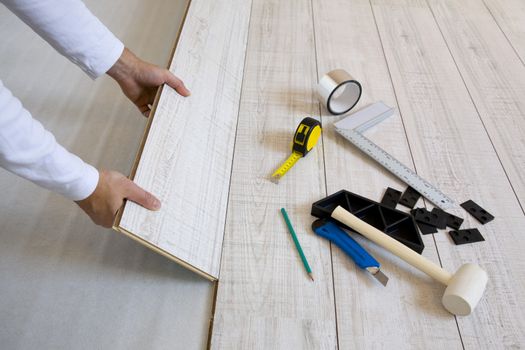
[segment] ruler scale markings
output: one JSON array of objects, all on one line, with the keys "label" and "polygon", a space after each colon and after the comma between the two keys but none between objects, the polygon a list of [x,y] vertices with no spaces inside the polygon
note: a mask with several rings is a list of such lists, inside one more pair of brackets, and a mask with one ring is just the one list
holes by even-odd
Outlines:
[{"label": "ruler scale markings", "polygon": [[454,205],[453,201],[441,191],[422,178],[387,152],[357,131],[350,129],[342,129],[336,127],[336,131],[361,150],[366,154],[375,160],[399,178],[416,190],[422,195],[440,208],[444,210],[448,209]]}]

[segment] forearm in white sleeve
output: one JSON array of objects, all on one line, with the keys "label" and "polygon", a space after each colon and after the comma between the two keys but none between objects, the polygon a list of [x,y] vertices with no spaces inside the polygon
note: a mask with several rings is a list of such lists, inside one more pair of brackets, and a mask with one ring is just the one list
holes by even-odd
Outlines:
[{"label": "forearm in white sleeve", "polygon": [[43,187],[63,195],[68,198],[76,201],[84,199],[94,191],[98,183],[99,177],[98,171],[75,155],[70,153],[57,143],[53,135],[48,131],[37,121],[32,118],[29,112],[25,109],[17,98],[16,99],[0,80],[0,166],[11,172],[27,179]]},{"label": "forearm in white sleeve", "polygon": [[51,45],[59,52],[76,64],[90,76],[94,79],[107,72],[119,58],[123,51],[124,46],[120,40],[92,14],[80,0],[0,0],[6,6]]}]

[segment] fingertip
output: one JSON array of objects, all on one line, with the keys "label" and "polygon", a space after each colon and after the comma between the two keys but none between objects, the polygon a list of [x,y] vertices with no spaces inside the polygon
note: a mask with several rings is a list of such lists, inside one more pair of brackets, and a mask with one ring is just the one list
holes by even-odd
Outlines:
[{"label": "fingertip", "polygon": [[157,198],[152,194],[146,191],[144,191],[145,198],[144,199],[144,207],[150,210],[154,211],[158,211],[161,207],[161,203],[159,199]]},{"label": "fingertip", "polygon": [[160,210],[161,206],[161,204],[160,200],[156,199],[155,197],[152,202],[152,210],[156,211]]},{"label": "fingertip", "polygon": [[182,81],[178,80],[177,84],[174,84],[174,86],[172,86],[177,92],[179,94],[184,97],[187,97],[191,95],[191,93],[186,87]]},{"label": "fingertip", "polygon": [[166,70],[166,81],[169,86],[182,96],[186,97],[191,95],[191,93],[186,87],[183,81],[177,77],[172,73],[168,70]]},{"label": "fingertip", "polygon": [[161,203],[159,199],[155,196],[149,192],[143,190],[144,192],[144,207],[150,210],[155,211],[159,210],[161,206]]},{"label": "fingertip", "polygon": [[156,211],[161,208],[161,204],[160,200],[156,198],[153,194],[143,189],[130,180],[129,181],[126,186],[124,194],[124,198],[125,198],[134,202],[149,210]]},{"label": "fingertip", "polygon": [[182,88],[178,89],[181,91],[178,91],[182,96],[187,97],[191,95],[191,93],[183,84]]}]

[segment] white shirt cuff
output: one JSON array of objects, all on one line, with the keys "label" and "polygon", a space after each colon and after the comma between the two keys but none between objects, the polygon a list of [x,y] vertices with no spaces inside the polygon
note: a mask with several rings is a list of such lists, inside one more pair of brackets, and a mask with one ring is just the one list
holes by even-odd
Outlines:
[{"label": "white shirt cuff", "polygon": [[82,200],[90,196],[95,190],[98,184],[99,178],[99,174],[98,170],[89,164],[85,163],[85,164],[82,170],[82,177],[77,181],[69,183],[65,188],[60,190],[64,196],[74,201]]},{"label": "white shirt cuff", "polygon": [[115,64],[122,54],[124,49],[124,44],[114,36],[113,37],[114,40],[110,39],[106,41],[109,41],[99,50],[106,53],[103,58],[99,58],[99,59],[91,63],[91,65],[86,66],[79,64],[80,67],[93,79],[97,78],[104,74]]}]

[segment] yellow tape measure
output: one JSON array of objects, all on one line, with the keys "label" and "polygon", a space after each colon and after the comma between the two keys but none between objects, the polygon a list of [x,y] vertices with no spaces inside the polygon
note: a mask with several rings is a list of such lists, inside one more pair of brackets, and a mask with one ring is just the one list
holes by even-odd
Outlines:
[{"label": "yellow tape measure", "polygon": [[320,122],[310,117],[306,117],[301,122],[297,128],[294,135],[292,147],[292,153],[288,158],[272,175],[272,181],[277,183],[295,164],[298,160],[306,155],[316,144],[321,134],[321,126]]}]

